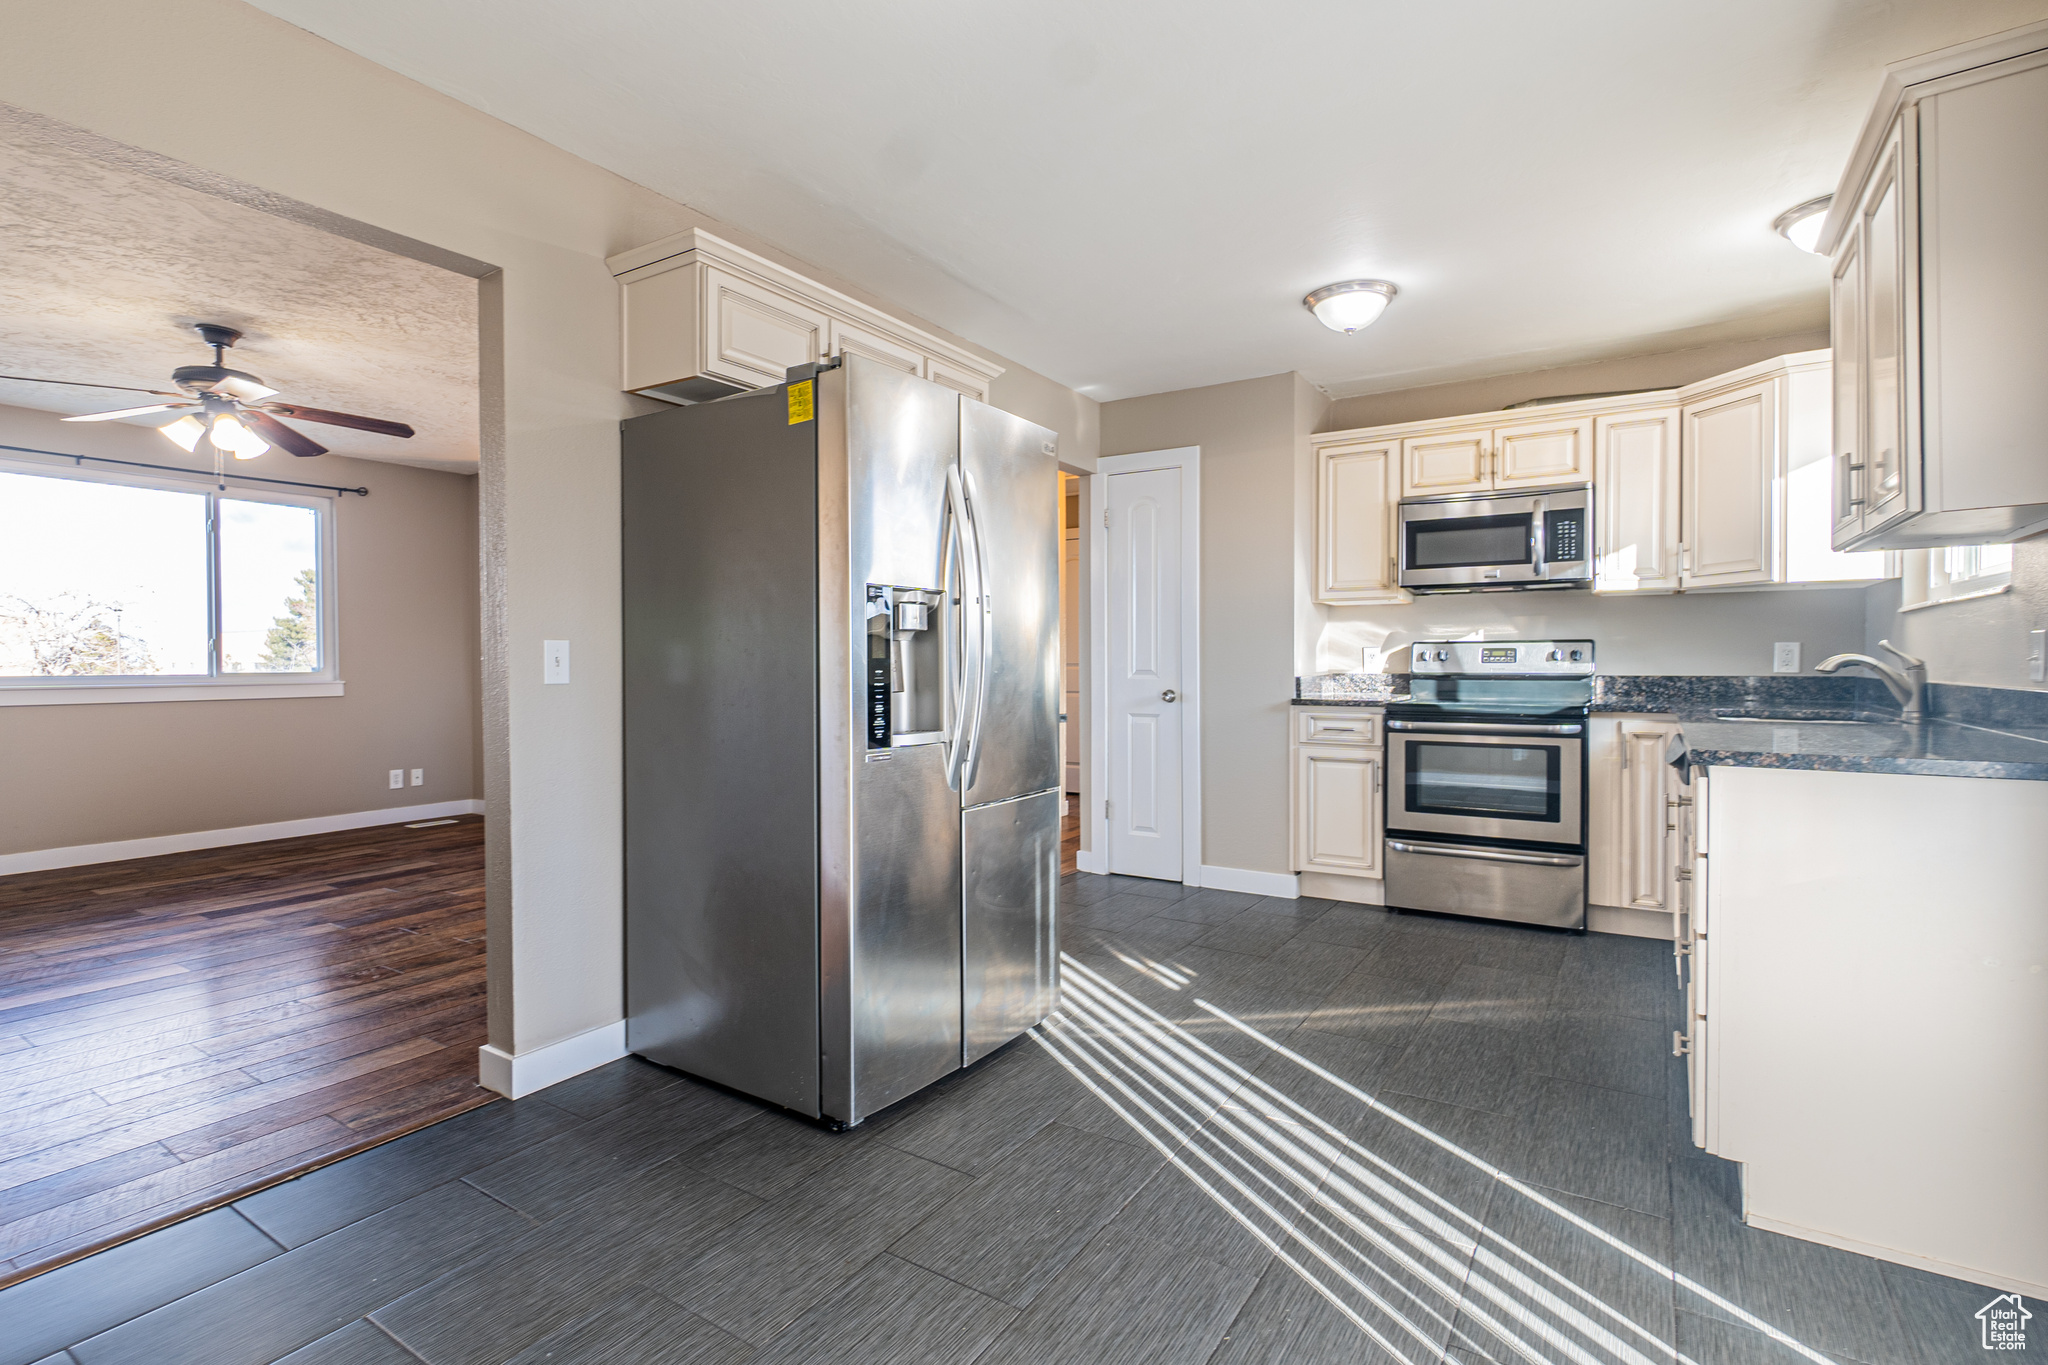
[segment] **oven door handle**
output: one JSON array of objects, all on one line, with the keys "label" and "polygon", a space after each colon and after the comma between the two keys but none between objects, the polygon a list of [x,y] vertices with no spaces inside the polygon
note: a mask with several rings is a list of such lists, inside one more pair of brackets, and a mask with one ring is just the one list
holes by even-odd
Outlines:
[{"label": "oven door handle", "polygon": [[1441,733],[1462,732],[1539,736],[1558,735],[1581,735],[1584,730],[1583,725],[1576,723],[1554,724],[1531,724],[1488,722],[1453,722],[1415,721],[1392,719],[1385,722],[1388,730]]},{"label": "oven door handle", "polygon": [[1427,843],[1417,843],[1389,838],[1385,841],[1387,849],[1405,853],[1462,858],[1485,861],[1557,867],[1576,867],[1584,865],[1582,856],[1551,855],[1519,851]]}]

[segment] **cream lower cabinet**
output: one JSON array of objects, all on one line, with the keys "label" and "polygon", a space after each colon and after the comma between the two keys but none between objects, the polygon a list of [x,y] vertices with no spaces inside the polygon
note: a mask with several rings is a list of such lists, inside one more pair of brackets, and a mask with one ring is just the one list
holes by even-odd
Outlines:
[{"label": "cream lower cabinet", "polygon": [[1291,803],[1293,870],[1377,879],[1382,875],[1382,815],[1384,752],[1379,731],[1379,713],[1361,708],[1296,709],[1290,755],[1293,780]]},{"label": "cream lower cabinet", "polygon": [[1680,883],[1688,857],[1682,838],[1681,803],[1690,801],[1665,758],[1670,742],[1683,728],[1672,717],[1594,716],[1589,723],[1589,903],[1598,906],[1676,915],[1680,907]]}]

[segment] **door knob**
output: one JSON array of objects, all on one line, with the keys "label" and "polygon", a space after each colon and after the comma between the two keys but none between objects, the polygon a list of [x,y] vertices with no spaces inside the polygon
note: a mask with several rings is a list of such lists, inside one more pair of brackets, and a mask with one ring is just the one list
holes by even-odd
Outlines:
[{"label": "door knob", "polygon": [[1161,700],[1165,702],[1171,703],[1177,700],[1177,692],[1173,689],[1165,689],[1161,694]]}]

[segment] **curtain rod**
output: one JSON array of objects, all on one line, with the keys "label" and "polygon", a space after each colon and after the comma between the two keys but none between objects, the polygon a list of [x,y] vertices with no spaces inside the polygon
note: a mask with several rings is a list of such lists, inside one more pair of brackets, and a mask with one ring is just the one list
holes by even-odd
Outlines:
[{"label": "curtain rod", "polygon": [[12,445],[0,444],[0,450],[35,454],[80,462],[89,461],[177,473],[214,481],[218,478],[224,488],[226,479],[307,488],[343,494],[352,493],[367,497],[370,490],[366,487],[345,487],[279,479],[235,473],[217,476],[202,470],[54,451]]}]

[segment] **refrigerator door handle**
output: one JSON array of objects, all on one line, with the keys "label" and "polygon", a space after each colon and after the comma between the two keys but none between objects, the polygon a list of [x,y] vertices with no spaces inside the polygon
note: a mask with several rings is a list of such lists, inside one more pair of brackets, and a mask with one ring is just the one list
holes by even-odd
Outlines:
[{"label": "refrigerator door handle", "polygon": [[992,649],[991,608],[988,599],[989,584],[984,547],[976,507],[976,491],[971,473],[963,475],[967,541],[971,549],[974,579],[972,601],[975,626],[973,634],[973,707],[965,744],[966,756],[959,789],[964,793],[972,786],[979,766],[982,725],[985,711]]},{"label": "refrigerator door handle", "polygon": [[965,621],[960,619],[973,592],[965,581],[969,576],[964,500],[957,468],[948,467],[939,551],[942,680],[946,755],[945,776],[949,788],[961,791],[966,736],[965,689],[962,675],[961,636]]}]

